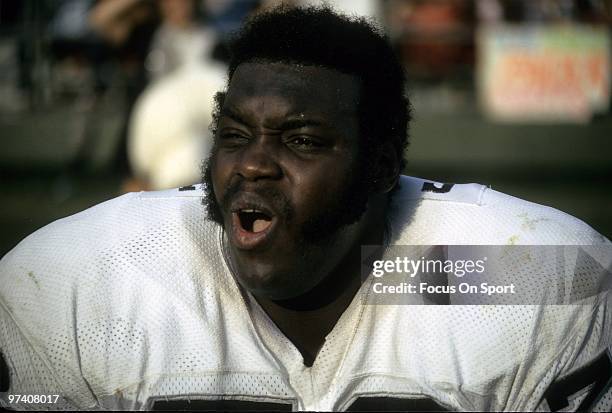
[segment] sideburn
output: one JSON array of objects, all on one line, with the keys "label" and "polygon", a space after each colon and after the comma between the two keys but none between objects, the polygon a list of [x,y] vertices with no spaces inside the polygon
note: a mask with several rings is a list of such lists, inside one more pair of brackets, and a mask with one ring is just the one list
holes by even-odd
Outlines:
[{"label": "sideburn", "polygon": [[201,167],[202,171],[202,180],[204,195],[202,203],[206,209],[206,218],[222,226],[224,225],[221,211],[218,203],[217,203],[212,182],[212,160],[213,154],[205,161],[204,161]]}]

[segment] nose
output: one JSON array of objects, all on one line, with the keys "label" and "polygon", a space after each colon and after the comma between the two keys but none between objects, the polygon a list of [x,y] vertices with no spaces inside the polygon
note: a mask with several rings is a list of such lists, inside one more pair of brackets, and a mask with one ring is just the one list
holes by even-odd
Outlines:
[{"label": "nose", "polygon": [[241,176],[246,180],[255,181],[263,179],[279,179],[282,175],[282,170],[278,162],[275,149],[265,136],[256,138],[253,142],[244,148],[238,167],[237,174]]}]

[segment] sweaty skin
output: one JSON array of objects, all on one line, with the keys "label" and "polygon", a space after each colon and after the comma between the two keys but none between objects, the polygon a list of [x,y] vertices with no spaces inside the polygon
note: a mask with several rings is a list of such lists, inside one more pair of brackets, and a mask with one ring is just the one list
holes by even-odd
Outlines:
[{"label": "sweaty skin", "polygon": [[359,128],[357,113],[360,85],[357,78],[327,68],[269,63],[244,63],[239,66],[232,77],[221,110],[211,162],[211,175],[215,198],[220,207],[227,239],[227,247],[231,266],[239,283],[253,294],[279,327],[305,355],[305,362],[312,361],[324,339],[357,291],[360,283],[360,245],[381,243],[384,224],[384,194],[372,196],[365,212],[358,221],[317,239],[308,236],[309,230],[325,214],[329,214],[341,207],[341,196],[358,174]]}]

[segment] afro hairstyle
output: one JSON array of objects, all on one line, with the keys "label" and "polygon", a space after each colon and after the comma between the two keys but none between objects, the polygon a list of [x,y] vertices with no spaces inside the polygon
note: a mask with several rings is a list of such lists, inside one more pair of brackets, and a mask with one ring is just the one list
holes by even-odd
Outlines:
[{"label": "afro hairstyle", "polygon": [[[383,147],[390,145],[396,152],[401,172],[405,164],[403,153],[408,144],[408,125],[411,117],[410,103],[406,95],[406,81],[403,69],[392,48],[387,36],[373,24],[364,18],[346,16],[336,12],[328,6],[314,6],[301,8],[280,6],[255,15],[247,21],[240,31],[234,35],[228,46],[230,57],[228,76],[230,81],[239,64],[250,62],[268,62],[317,66],[331,69],[357,77],[361,83],[361,91],[358,112],[362,142],[361,159],[366,179],[375,176],[372,163]],[[217,99],[218,109],[222,104],[224,94],[218,94]]]}]

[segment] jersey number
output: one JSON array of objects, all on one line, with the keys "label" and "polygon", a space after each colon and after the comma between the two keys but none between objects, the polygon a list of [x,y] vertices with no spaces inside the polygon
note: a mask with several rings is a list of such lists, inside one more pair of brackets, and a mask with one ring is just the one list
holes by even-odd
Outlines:
[{"label": "jersey number", "polygon": [[592,385],[591,389],[578,407],[577,411],[591,410],[599,399],[612,383],[612,361],[609,352],[607,351],[593,361],[570,375],[559,380],[551,385],[544,395],[551,411],[559,411],[569,405],[569,397],[581,390]]},{"label": "jersey number", "polygon": [[451,184],[445,183],[440,186],[439,184],[435,184],[432,182],[424,182],[421,191],[424,192],[444,193],[448,193],[452,188],[455,184]]},{"label": "jersey number", "polygon": [[8,367],[8,366],[1,352],[0,353],[0,392],[6,392],[9,390],[10,384],[9,380],[10,378]]}]

